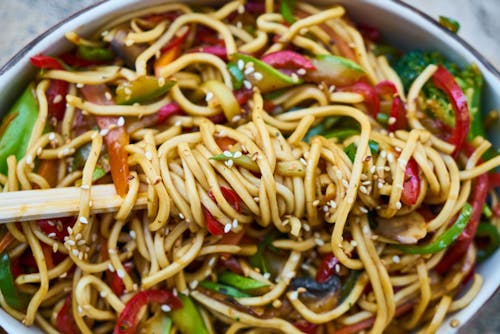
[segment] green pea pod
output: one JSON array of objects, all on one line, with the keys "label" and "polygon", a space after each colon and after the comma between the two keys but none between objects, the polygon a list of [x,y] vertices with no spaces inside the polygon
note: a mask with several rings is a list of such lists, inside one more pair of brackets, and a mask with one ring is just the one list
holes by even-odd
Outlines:
[{"label": "green pea pod", "polygon": [[293,0],[282,0],[280,6],[280,10],[283,17],[285,21],[291,24],[293,24],[296,20],[293,14],[293,10],[295,6],[295,1]]},{"label": "green pea pod", "polygon": [[16,102],[7,114],[3,118],[0,128],[0,173],[7,174],[7,158],[11,155],[15,155],[18,160],[24,156],[29,142],[34,125],[38,117],[38,106],[36,98],[34,94],[34,85],[30,84]]},{"label": "green pea pod", "polygon": [[496,227],[489,223],[482,222],[478,225],[475,238],[481,238],[481,241],[477,243],[478,247],[477,252],[477,261],[480,262],[486,259],[498,249],[500,245],[500,235]]},{"label": "green pea pod", "polygon": [[179,309],[170,312],[170,315],[173,322],[182,334],[208,334],[208,330],[206,328],[200,313],[196,305],[190,297],[179,293],[178,297],[181,301],[183,306]]},{"label": "green pea pod", "polygon": [[14,283],[14,279],[13,275],[11,271],[9,254],[3,253],[0,258],[0,289],[5,300],[8,305],[16,309],[21,310],[25,309],[29,301],[28,296],[20,293],[19,292]]},{"label": "green pea pod", "polygon": [[120,105],[130,105],[136,103],[140,103],[149,101],[163,95],[171,89],[174,85],[176,81],[168,81],[162,82],[161,79],[151,76],[143,76],[133,81],[125,81],[119,84],[116,89],[116,103]]},{"label": "green pea pod", "polygon": [[107,61],[115,59],[115,55],[111,49],[91,46],[84,45],[80,45],[78,46],[78,50],[77,52],[80,57],[86,60],[93,61]]},{"label": "green pea pod", "polygon": [[394,246],[405,253],[412,254],[431,254],[436,253],[445,249],[454,242],[466,227],[472,213],[472,208],[470,204],[466,203],[462,209],[457,219],[453,225],[436,239],[432,242],[426,245],[400,245]]},{"label": "green pea pod", "polygon": [[231,286],[218,283],[210,281],[203,281],[198,284],[203,287],[220,293],[234,298],[240,298],[249,297],[252,296],[239,290]]},{"label": "green pea pod", "polygon": [[258,290],[267,287],[268,285],[267,283],[261,282],[248,277],[242,276],[234,273],[230,271],[225,271],[218,275],[218,281],[226,284],[245,292],[250,292]]}]

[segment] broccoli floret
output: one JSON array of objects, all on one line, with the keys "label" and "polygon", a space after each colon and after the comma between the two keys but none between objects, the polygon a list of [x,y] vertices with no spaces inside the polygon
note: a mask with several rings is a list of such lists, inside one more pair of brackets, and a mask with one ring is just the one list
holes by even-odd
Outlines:
[{"label": "broccoli floret", "polygon": [[430,64],[443,65],[455,76],[461,69],[455,64],[447,60],[443,55],[438,52],[426,52],[418,50],[406,53],[398,59],[394,65],[395,70],[401,78],[403,85],[407,92],[413,82],[424,69]]}]

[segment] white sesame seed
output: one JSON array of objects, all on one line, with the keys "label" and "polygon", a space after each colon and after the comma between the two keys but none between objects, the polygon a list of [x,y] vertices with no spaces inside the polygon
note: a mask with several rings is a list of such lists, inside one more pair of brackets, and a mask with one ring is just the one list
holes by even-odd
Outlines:
[{"label": "white sesame seed", "polygon": [[86,217],[81,216],[80,215],[79,220],[82,224],[88,224],[88,221]]},{"label": "white sesame seed", "polygon": [[243,80],[243,84],[246,89],[252,89],[252,84],[251,82],[247,80]]},{"label": "white sesame seed", "polygon": [[178,216],[182,221],[183,219],[184,221],[185,217],[183,214],[184,213],[179,213]]},{"label": "white sesame seed", "polygon": [[190,284],[189,282],[190,288],[194,290],[198,285],[199,284],[198,280],[194,280],[190,282]]},{"label": "white sesame seed", "polygon": [[328,203],[329,206],[333,208],[336,208],[337,206],[336,202],[334,200],[330,200]]},{"label": "white sesame seed", "polygon": [[79,304],[77,307],[78,313],[83,313],[83,309]]},{"label": "white sesame seed", "polygon": [[90,186],[87,184],[83,184],[79,187],[83,190],[87,190],[90,189]]},{"label": "white sesame seed", "polygon": [[271,276],[271,274],[269,272],[265,272],[264,274],[263,272],[263,276],[265,279],[269,279]]},{"label": "white sesame seed", "polygon": [[290,296],[290,299],[295,300],[298,298],[298,291],[292,291],[289,296]]},{"label": "white sesame seed", "polygon": [[242,156],[242,152],[238,151],[236,151],[233,155],[234,158],[240,158]]},{"label": "white sesame seed", "polygon": [[255,72],[253,76],[255,79],[255,80],[259,81],[263,79],[263,77],[262,73],[258,72]]},{"label": "white sesame seed", "polygon": [[161,305],[161,310],[164,312],[169,312],[171,311],[171,307],[169,305],[165,304],[163,305]]},{"label": "white sesame seed", "polygon": [[359,208],[362,213],[368,213],[368,209],[363,206],[360,206]]},{"label": "white sesame seed", "polygon": [[109,101],[112,100],[112,96],[110,92],[105,92],[105,99]]},{"label": "white sesame seed", "polygon": [[303,224],[303,228],[306,232],[310,231],[310,226],[306,223]]},{"label": "white sesame seed", "polygon": [[370,232],[370,227],[368,225],[364,225],[363,228],[363,233],[365,234],[369,234]]},{"label": "white sesame seed", "polygon": [[116,254],[116,250],[114,248],[110,248],[108,251],[109,254]]},{"label": "white sesame seed", "polygon": [[210,91],[206,93],[205,101],[208,102],[213,99],[214,95],[213,92]]},{"label": "white sesame seed", "polygon": [[79,253],[78,249],[74,248],[73,250],[72,248],[72,253],[74,256],[78,256],[79,254]]},{"label": "white sesame seed", "polygon": [[316,245],[321,247],[322,246],[325,244],[323,240],[318,238],[317,238],[313,241],[315,241]]},{"label": "white sesame seed", "polygon": [[301,68],[297,70],[297,74],[300,75],[304,75],[306,74],[306,70],[303,68]]},{"label": "white sesame seed", "polygon": [[387,152],[384,150],[383,149],[380,153],[381,158],[384,158],[384,160],[387,156]]},{"label": "white sesame seed", "polygon": [[301,163],[305,166],[307,166],[307,161],[303,158],[302,157],[299,159]]},{"label": "white sesame seed", "polygon": [[108,294],[108,292],[104,290],[100,291],[100,294],[101,298],[105,298]]},{"label": "white sesame seed", "polygon": [[228,152],[227,150],[223,152],[223,155],[227,157],[233,157],[233,155],[229,150]]},{"label": "white sesame seed", "polygon": [[328,212],[330,208],[328,207],[330,206],[324,205],[323,207],[323,211],[326,212]]},{"label": "white sesame seed", "polygon": [[114,272],[115,270],[112,264],[110,263],[108,263],[108,269],[110,272]]},{"label": "white sesame seed", "polygon": [[78,246],[82,246],[86,244],[86,240],[82,239],[78,241],[77,244]]},{"label": "white sesame seed", "polygon": [[49,238],[54,238],[56,235],[56,233],[54,232],[52,232],[47,235]]},{"label": "white sesame seed", "polygon": [[213,267],[215,264],[217,260],[217,258],[213,257],[209,259],[208,264],[210,267]]},{"label": "white sesame seed", "polygon": [[394,155],[392,153],[388,153],[390,154],[387,154],[387,159],[391,164],[394,160]]},{"label": "white sesame seed", "polygon": [[389,125],[392,125],[396,123],[396,118],[394,117],[389,117],[388,122]]},{"label": "white sesame seed", "polygon": [[77,83],[76,86],[78,88],[83,88],[84,86],[85,85],[81,83]]},{"label": "white sesame seed", "polygon": [[116,275],[120,278],[124,278],[125,277],[125,273],[122,269],[118,269],[116,273],[118,274]]},{"label": "white sesame seed", "polygon": [[121,117],[121,115],[118,119],[116,124],[118,124],[116,125],[120,127],[124,126],[125,122],[125,121],[124,117]]},{"label": "white sesame seed", "polygon": [[328,89],[330,93],[333,93],[335,91],[336,87],[335,85],[330,85]]},{"label": "white sesame seed", "polygon": [[226,160],[224,163],[227,167],[231,168],[232,167],[234,163],[233,160]]},{"label": "white sesame seed", "polygon": [[233,229],[239,228],[238,227],[239,223],[237,219],[233,219],[232,224]]},{"label": "white sesame seed", "polygon": [[77,241],[81,239],[82,238],[82,234],[81,233],[77,233],[75,236],[75,240]]},{"label": "white sesame seed", "polygon": [[153,156],[151,152],[150,151],[146,151],[145,154],[146,159],[150,161],[152,160]]},{"label": "white sesame seed", "polygon": [[159,87],[163,87],[165,85],[166,81],[164,77],[160,77],[160,79],[159,77],[157,81],[159,86]]},{"label": "white sesame seed", "polygon": [[229,233],[231,231],[232,225],[230,224],[226,224],[224,227],[224,233]]},{"label": "white sesame seed", "polygon": [[400,167],[403,169],[405,169],[407,164],[407,161],[405,159],[399,158],[398,157],[398,162]]},{"label": "white sesame seed", "polygon": [[75,241],[71,239],[68,239],[65,243],[70,246],[75,246]]},{"label": "white sesame seed", "polygon": [[245,7],[242,5],[240,5],[237,10],[238,10],[238,13],[241,14],[245,13]]},{"label": "white sesame seed", "polygon": [[342,172],[337,168],[336,168],[335,172],[337,179],[342,179]]},{"label": "white sesame seed", "polygon": [[400,257],[398,255],[394,255],[392,258],[393,263],[397,264],[400,263]]},{"label": "white sesame seed", "polygon": [[342,185],[346,186],[344,187],[349,187],[349,184],[347,180],[346,179],[342,179]]},{"label": "white sesame seed", "polygon": [[396,202],[395,206],[397,207],[395,208],[399,210],[400,208],[401,210],[402,204],[399,200],[398,202]]},{"label": "white sesame seed", "polygon": [[298,82],[299,80],[299,78],[296,73],[291,73],[290,77],[291,77],[293,82]]},{"label": "white sesame seed", "polygon": [[370,171],[371,174],[374,174],[376,171],[376,166],[371,166],[369,171]]},{"label": "white sesame seed", "polygon": [[362,185],[362,186],[359,187],[360,191],[365,194],[368,194],[368,191],[366,187]]},{"label": "white sesame seed", "polygon": [[129,236],[133,239],[136,239],[136,232],[134,230],[130,230],[129,232]]},{"label": "white sesame seed", "polygon": [[240,59],[237,61],[237,65],[240,70],[243,70],[245,66],[245,64],[243,60],[241,59]]},{"label": "white sesame seed", "polygon": [[249,75],[253,73],[254,73],[255,69],[253,66],[249,66],[245,69],[244,73],[245,75]]},{"label": "white sesame seed", "polygon": [[334,267],[335,272],[339,273],[340,271],[340,265],[337,263]]},{"label": "white sesame seed", "polygon": [[55,133],[51,132],[50,134],[49,132],[48,138],[50,141],[54,141],[56,138],[56,137]]},{"label": "white sesame seed", "polygon": [[351,244],[352,247],[357,247],[358,245],[357,241],[355,240],[351,240],[350,244]]},{"label": "white sesame seed", "polygon": [[99,134],[104,137],[105,136],[109,133],[109,128],[105,128],[105,129],[100,130]]},{"label": "white sesame seed", "polygon": [[26,158],[26,162],[29,166],[30,165],[33,163],[33,159],[31,155],[27,155]]}]

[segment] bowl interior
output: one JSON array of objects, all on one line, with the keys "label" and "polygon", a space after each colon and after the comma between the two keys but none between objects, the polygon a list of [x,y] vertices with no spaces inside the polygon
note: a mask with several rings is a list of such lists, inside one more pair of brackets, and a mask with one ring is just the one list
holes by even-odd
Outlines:
[{"label": "bowl interior", "polygon": [[[500,73],[476,51],[455,35],[443,29],[424,14],[399,1],[364,0],[358,1],[344,0],[336,1],[320,0],[313,3],[324,4],[339,3],[346,7],[350,16],[357,22],[365,23],[379,28],[385,41],[404,50],[422,49],[439,51],[458,64],[476,63],[484,75],[485,81],[485,88],[483,96],[483,110],[489,110],[500,107]],[[144,2],[136,0],[108,0],[77,13],[52,28],[29,44],[8,62],[0,71],[0,115],[6,112],[11,104],[35,73],[29,62],[31,56],[41,53],[57,54],[68,49],[71,45],[63,39],[66,31],[75,31],[85,36],[99,28],[103,22],[139,8],[143,8],[170,1],[156,0]],[[500,283],[500,270],[495,270],[500,264],[500,252],[496,252],[493,256],[479,266],[478,271],[484,277],[484,283],[480,293],[468,307],[451,316],[464,324],[495,291]],[[39,333],[38,329],[25,327],[0,309],[1,326],[8,332]],[[490,137],[496,147],[500,147],[500,125],[496,124],[491,130]],[[439,333],[452,333],[458,331],[448,325],[448,321],[440,328]],[[214,1],[183,1],[187,3],[214,3]]]}]

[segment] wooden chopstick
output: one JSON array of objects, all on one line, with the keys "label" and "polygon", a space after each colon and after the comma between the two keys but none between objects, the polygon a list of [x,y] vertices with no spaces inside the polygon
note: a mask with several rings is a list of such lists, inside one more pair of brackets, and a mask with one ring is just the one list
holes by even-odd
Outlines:
[{"label": "wooden chopstick", "polygon": [[[0,223],[4,223],[73,216],[78,215],[79,210],[81,189],[77,187],[68,187],[64,188],[55,188],[39,190],[30,190],[0,193]],[[117,212],[123,200],[116,192],[112,184],[107,185],[96,185],[91,187],[91,197],[92,205],[90,209],[92,214],[108,212]],[[146,194],[140,193],[135,204],[135,209],[142,209],[146,207],[147,201]]]}]

